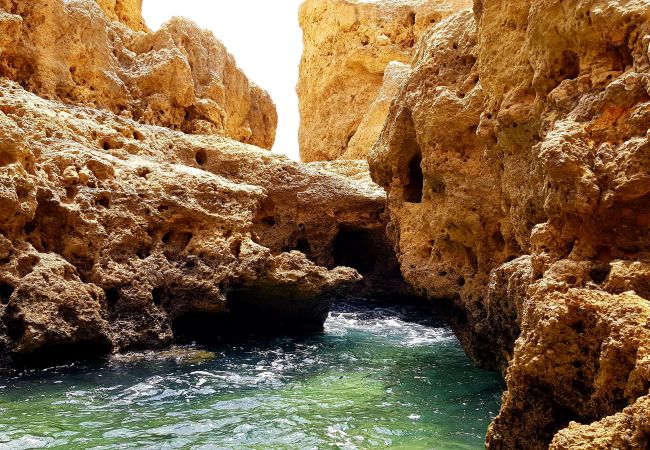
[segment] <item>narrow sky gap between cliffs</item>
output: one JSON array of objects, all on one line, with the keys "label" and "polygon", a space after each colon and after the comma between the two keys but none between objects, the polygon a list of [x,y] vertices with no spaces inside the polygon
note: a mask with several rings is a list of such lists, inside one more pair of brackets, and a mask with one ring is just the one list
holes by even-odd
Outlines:
[{"label": "narrow sky gap between cliffs", "polygon": [[297,139],[299,122],[298,101],[295,89],[298,79],[298,66],[302,50],[302,33],[298,24],[298,9],[302,0],[285,0],[279,1],[257,0],[239,0],[232,2],[210,2],[202,0],[188,0],[181,2],[165,0],[143,2],[143,15],[147,24],[152,30],[156,30],[173,16],[182,16],[213,32],[235,58],[239,67],[245,72],[250,79],[268,92],[276,105],[279,117],[274,152],[284,154],[295,160],[299,160]]}]

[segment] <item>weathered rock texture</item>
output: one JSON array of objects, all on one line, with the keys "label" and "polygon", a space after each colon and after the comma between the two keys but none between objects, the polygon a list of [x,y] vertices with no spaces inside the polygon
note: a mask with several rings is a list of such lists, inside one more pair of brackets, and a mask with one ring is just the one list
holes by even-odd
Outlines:
[{"label": "weathered rock texture", "polygon": [[[386,116],[388,100],[379,98],[379,105],[372,105],[380,94],[386,68],[391,61],[410,62],[417,39],[427,28],[460,9],[471,7],[471,0],[374,0],[370,1],[352,0],[307,0],[300,8],[299,18],[304,35],[304,51],[301,63],[298,88],[301,121],[299,135],[301,159],[305,161],[333,160],[343,156],[348,159],[365,158],[376,138]],[[388,93],[399,76],[399,71],[395,70],[387,74]]]},{"label": "weathered rock texture", "polygon": [[[157,32],[148,32],[140,16],[141,2],[136,0],[100,0],[99,5],[90,0],[36,0],[32,1],[0,0],[0,75],[14,80],[26,89],[42,97],[109,110],[142,123],[158,125],[193,134],[215,134],[270,149],[275,139],[277,116],[274,104],[267,93],[249,81],[222,44],[209,32],[184,19],[174,17]],[[121,19],[127,26],[111,19]]]},{"label": "weathered rock texture", "polygon": [[507,449],[575,448],[646,448],[650,443],[650,411],[647,400],[650,386],[650,37],[650,1],[477,0],[472,11],[459,12],[429,30],[419,43],[411,74],[392,105],[384,128],[369,158],[373,178],[388,189],[392,236],[396,240],[403,274],[412,285],[447,309],[453,326],[470,356],[482,366],[505,371],[508,388],[501,411],[488,432],[488,448]]},{"label": "weathered rock texture", "polygon": [[[157,33],[133,32],[118,22],[110,22],[93,1],[45,2],[0,2],[2,35],[2,73],[12,79],[0,78],[0,363],[9,363],[63,356],[78,358],[113,351],[164,346],[179,338],[213,337],[227,331],[320,329],[333,297],[366,289],[370,280],[383,280],[378,289],[404,288],[387,273],[399,274],[397,261],[384,240],[385,192],[361,174],[368,171],[366,162],[312,166],[295,163],[261,149],[218,136],[188,134],[173,130],[214,123],[202,118],[200,111],[219,110],[225,134],[240,133],[242,140],[262,139],[273,127],[246,135],[252,109],[240,108],[249,97],[272,104],[264,92],[253,89],[216,39],[182,19],[175,19]],[[349,259],[341,247],[353,241],[358,259]]]},{"label": "weathered rock texture", "polygon": [[142,16],[142,0],[96,0],[104,12],[110,19],[122,22],[126,25],[135,30],[142,31],[148,31]]}]

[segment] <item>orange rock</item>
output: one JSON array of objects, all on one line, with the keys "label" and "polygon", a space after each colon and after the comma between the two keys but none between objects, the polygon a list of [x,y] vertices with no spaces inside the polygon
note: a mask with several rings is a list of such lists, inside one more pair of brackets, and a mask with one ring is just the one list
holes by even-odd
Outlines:
[{"label": "orange rock", "polygon": [[249,81],[222,44],[209,32],[184,19],[173,18],[154,33],[146,29],[140,15],[140,0],[101,0],[98,7],[94,1],[37,0],[33,1],[1,0],[0,5],[0,28],[6,31],[2,40],[10,39],[11,43],[0,42],[0,75],[16,81],[30,91],[42,97],[99,108],[130,117],[144,124],[158,125],[194,134],[220,135],[269,149],[274,145],[277,120],[275,105],[267,93]]},{"label": "orange rock", "polygon": [[469,355],[481,366],[504,371],[508,389],[500,412],[488,431],[487,448],[508,449],[577,448],[644,448],[648,446],[648,413],[644,407],[650,384],[650,274],[647,269],[650,258],[650,157],[648,96],[650,92],[650,2],[624,3],[603,1],[579,2],[481,0],[474,3],[474,12],[460,12],[442,21],[421,38],[410,74],[391,105],[385,125],[369,157],[373,179],[388,190],[392,229],[406,281],[448,310],[452,325]]},{"label": "orange rock", "polygon": [[348,0],[323,1],[308,0],[301,6],[299,16],[304,35],[304,50],[301,63],[298,90],[301,120],[299,138],[302,161],[324,161],[337,159],[343,155],[348,159],[365,158],[385,119],[389,100],[385,96],[392,96],[400,77],[396,72],[389,72],[386,77],[386,86],[382,95],[382,84],[387,67],[391,61],[408,63],[412,57],[416,41],[427,28],[460,9],[471,7],[471,0],[451,0],[424,2],[417,0],[376,0],[370,1]]},{"label": "orange rock", "polygon": [[[211,338],[226,332],[258,331],[265,327],[285,332],[321,329],[331,300],[342,295],[358,295],[369,289],[389,296],[406,291],[396,259],[385,236],[385,192],[369,179],[367,163],[359,161],[313,166],[298,163],[237,140],[270,147],[274,138],[276,111],[266,92],[248,82],[220,42],[185,19],[173,19],[158,32],[136,31],[111,20],[117,17],[132,25],[137,18],[125,2],[101,4],[111,12],[107,17],[92,0],[23,2],[0,0],[0,29],[13,33],[0,39],[0,145],[0,364],[22,361],[45,363],[50,358],[75,358],[134,348],[156,348],[184,338]],[[353,237],[358,259],[345,259],[340,247]]]}]

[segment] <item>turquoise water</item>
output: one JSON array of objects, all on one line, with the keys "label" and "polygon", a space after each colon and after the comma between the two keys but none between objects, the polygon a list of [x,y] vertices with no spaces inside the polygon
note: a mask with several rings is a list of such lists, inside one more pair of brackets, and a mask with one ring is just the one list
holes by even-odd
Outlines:
[{"label": "turquoise water", "polygon": [[0,378],[0,449],[55,448],[134,449],[356,449],[385,448],[408,449],[482,449],[487,425],[498,410],[503,386],[499,376],[473,367],[448,329],[410,318],[401,309],[381,308],[360,311],[349,305],[337,307],[330,315],[324,334],[297,339],[253,339],[236,345],[228,344],[210,348],[186,347],[164,352],[131,354],[100,363],[33,370]]}]

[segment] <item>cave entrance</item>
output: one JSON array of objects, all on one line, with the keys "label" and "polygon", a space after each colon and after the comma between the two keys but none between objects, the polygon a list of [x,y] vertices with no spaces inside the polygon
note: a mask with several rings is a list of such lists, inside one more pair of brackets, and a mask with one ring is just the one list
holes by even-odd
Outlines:
[{"label": "cave entrance", "polygon": [[421,203],[423,194],[424,178],[421,166],[422,162],[422,157],[420,153],[417,153],[410,161],[408,167],[408,183],[404,187],[404,201],[410,203]]},{"label": "cave entrance", "polygon": [[374,271],[377,258],[377,246],[372,231],[345,227],[341,227],[334,241],[333,251],[333,255],[335,266],[344,266],[356,269],[360,274],[365,275]]}]

